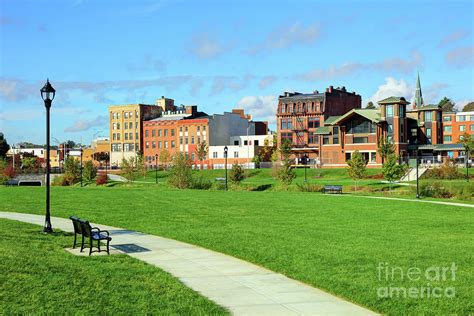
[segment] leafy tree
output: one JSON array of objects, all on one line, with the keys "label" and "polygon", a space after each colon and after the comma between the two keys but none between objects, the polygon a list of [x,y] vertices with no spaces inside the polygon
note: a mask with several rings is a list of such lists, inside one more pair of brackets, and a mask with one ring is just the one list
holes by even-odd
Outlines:
[{"label": "leafy tree", "polygon": [[90,160],[85,162],[83,170],[83,177],[85,181],[90,182],[95,178],[97,174],[97,170],[92,161]]},{"label": "leafy tree", "polygon": [[6,159],[0,158],[0,184],[6,183],[5,182],[9,179],[7,175],[5,175],[5,171],[8,166]]},{"label": "leafy tree", "polygon": [[387,137],[385,137],[381,139],[380,144],[378,149],[378,153],[379,153],[382,159],[382,163],[384,163],[384,162],[389,155],[391,155],[395,154],[395,151],[396,149],[394,145],[391,141],[389,141]]},{"label": "leafy tree", "polygon": [[295,179],[296,175],[295,171],[291,168],[292,162],[290,158],[291,154],[291,145],[290,141],[286,140],[284,140],[281,145],[280,150],[280,154],[282,158],[282,165],[278,173],[278,176],[281,182],[285,185],[290,185],[294,179]]},{"label": "leafy tree", "polygon": [[355,151],[352,155],[351,159],[347,161],[348,168],[347,166],[348,175],[355,181],[355,190],[357,190],[357,188],[358,180],[362,179],[365,175],[366,171],[366,167],[367,163],[362,155],[359,151]]},{"label": "leafy tree", "polygon": [[187,154],[182,152],[177,152],[173,157],[172,163],[172,167],[168,179],[169,184],[177,188],[182,189],[190,188],[193,184],[192,173],[192,162]]},{"label": "leafy tree", "polygon": [[110,161],[110,157],[108,152],[97,152],[93,154],[93,159],[99,162],[102,167],[102,162],[108,162]]},{"label": "leafy tree", "polygon": [[261,161],[262,163],[260,156],[261,155],[255,155],[252,160],[252,162],[254,162],[256,168],[259,168],[260,166]]},{"label": "leafy tree", "polygon": [[376,108],[373,102],[371,101],[369,101],[366,106],[366,109],[376,109]]},{"label": "leafy tree", "polygon": [[78,182],[80,178],[80,164],[78,160],[71,156],[68,156],[65,162],[64,169],[65,170],[64,177],[64,184],[67,185],[72,185]]},{"label": "leafy tree", "polygon": [[273,140],[273,144],[271,145],[270,146],[270,141],[267,139],[265,139],[263,148],[261,148],[258,154],[259,157],[261,162],[268,162],[272,160],[272,156],[273,154],[276,150],[276,139]]},{"label": "leafy tree", "polygon": [[240,184],[240,183],[244,178],[244,171],[242,167],[239,164],[235,163],[232,166],[229,177],[231,182],[234,184]]},{"label": "leafy tree", "polygon": [[394,154],[390,154],[386,159],[386,160],[383,165],[382,169],[382,173],[384,177],[390,184],[390,191],[391,189],[391,184],[396,180],[400,179],[403,175],[405,168],[404,166],[399,164],[398,162],[399,158]]},{"label": "leafy tree", "polygon": [[201,169],[203,169],[203,161],[206,159],[207,155],[207,145],[205,141],[204,141],[200,143],[199,142],[197,149],[197,155],[198,159],[201,163]]},{"label": "leafy tree", "polygon": [[38,157],[34,156],[35,155],[28,157],[27,153],[26,152],[23,156],[23,157],[21,160],[21,169],[32,172],[38,169]]},{"label": "leafy tree", "polygon": [[474,111],[474,102],[470,102],[468,103],[464,106],[462,111],[466,111],[464,112],[470,111]]},{"label": "leafy tree", "polygon": [[464,149],[465,152],[469,152],[469,155],[472,157],[474,154],[474,137],[468,133],[466,131],[464,134],[459,137],[458,143],[463,145]]},{"label": "leafy tree", "polygon": [[5,138],[3,133],[0,133],[0,158],[5,158],[6,156],[6,154],[10,148],[9,144],[7,142],[6,138]]},{"label": "leafy tree", "polygon": [[144,179],[146,176],[147,171],[144,159],[143,154],[142,152],[138,152],[136,159],[136,168],[137,174],[142,176]]},{"label": "leafy tree", "polygon": [[66,149],[68,150],[76,147],[77,144],[73,141],[71,140],[69,140],[65,142]]},{"label": "leafy tree", "polygon": [[122,172],[122,176],[126,178],[128,182],[132,182],[137,179],[138,174],[135,157],[130,157],[129,159],[123,158],[120,164],[120,167]]},{"label": "leafy tree", "polygon": [[450,112],[454,111],[455,105],[455,103],[450,99],[446,97],[444,97],[438,104],[439,107],[441,107],[442,111],[446,112]]},{"label": "leafy tree", "polygon": [[162,164],[164,168],[167,168],[171,158],[171,156],[168,150],[164,149],[160,154],[159,159]]}]

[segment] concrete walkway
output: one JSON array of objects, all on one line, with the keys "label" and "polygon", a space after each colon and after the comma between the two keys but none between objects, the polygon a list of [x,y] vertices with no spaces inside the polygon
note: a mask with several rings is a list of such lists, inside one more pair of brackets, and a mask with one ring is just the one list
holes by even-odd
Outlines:
[{"label": "concrete walkway", "polygon": [[[375,313],[320,290],[258,266],[233,257],[174,240],[109,226],[93,224],[103,229],[109,230],[113,239],[111,245],[116,246],[127,244],[132,244],[142,248],[142,252],[127,253],[128,255],[156,266],[170,273],[189,287],[229,310],[233,315],[376,315]],[[0,212],[0,217],[39,225],[44,225],[44,216],[18,213]],[[53,217],[52,222],[53,229],[58,229],[68,232],[72,232],[72,222],[68,219]]]},{"label": "concrete walkway", "polygon": [[355,195],[349,194],[333,194],[330,196],[351,197],[365,198],[372,199],[392,200],[408,202],[425,203],[436,204],[454,206],[465,207],[470,208],[474,208],[474,204],[470,204],[451,202],[434,201],[426,200],[413,199],[393,198],[389,197],[373,196]]}]

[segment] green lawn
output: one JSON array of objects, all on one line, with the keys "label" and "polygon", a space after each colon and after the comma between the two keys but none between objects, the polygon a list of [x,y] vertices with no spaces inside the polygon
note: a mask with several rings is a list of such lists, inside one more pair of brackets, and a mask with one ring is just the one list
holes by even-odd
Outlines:
[{"label": "green lawn", "polygon": [[[88,187],[82,188],[52,187],[52,215],[66,217],[74,214],[95,222],[137,230],[180,240],[239,257],[315,286],[382,313],[399,314],[468,314],[474,312],[474,210],[469,208],[409,202],[378,200],[347,196],[328,196],[320,194],[297,192],[273,192],[173,190],[158,186],[118,186],[105,188]],[[0,188],[0,210],[43,214],[44,210],[44,188],[17,187],[13,188]],[[413,282],[398,277],[391,282],[378,278],[377,267],[382,264],[401,269],[417,268],[423,271],[432,266],[449,267],[453,261],[458,268],[455,281],[428,281],[425,277]],[[387,287],[455,287],[456,298],[378,298],[377,289]]]},{"label": "green lawn", "polygon": [[0,219],[0,254],[1,270],[0,277],[0,314],[76,314],[87,315],[110,314],[151,314],[226,314],[227,312],[212,302],[196,293],[162,270],[125,255],[120,255],[93,257],[79,257],[66,252],[63,248],[71,246],[72,235],[61,232],[57,232],[52,235],[42,235],[40,226]]}]

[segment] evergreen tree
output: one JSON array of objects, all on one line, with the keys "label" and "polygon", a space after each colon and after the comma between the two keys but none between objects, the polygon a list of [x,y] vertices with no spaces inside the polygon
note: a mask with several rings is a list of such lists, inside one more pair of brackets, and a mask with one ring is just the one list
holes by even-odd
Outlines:
[{"label": "evergreen tree", "polygon": [[0,133],[0,158],[5,158],[6,156],[6,154],[10,148],[9,144],[7,142],[6,138],[5,138],[3,133]]},{"label": "evergreen tree", "polygon": [[239,164],[235,163],[232,166],[229,177],[231,182],[234,184],[240,184],[240,183],[244,178],[244,171],[242,167]]},{"label": "evergreen tree", "polygon": [[444,97],[438,104],[439,108],[440,106],[442,110],[444,112],[451,112],[455,110],[455,103],[450,99],[446,97]]},{"label": "evergreen tree", "polygon": [[348,175],[355,181],[355,188],[357,191],[357,182],[365,176],[367,163],[362,155],[359,151],[355,151],[352,155],[351,159],[347,161],[348,168],[347,166]]},{"label": "evergreen tree", "polygon": [[367,104],[366,109],[376,109],[376,108],[373,102],[371,101],[370,100]]}]

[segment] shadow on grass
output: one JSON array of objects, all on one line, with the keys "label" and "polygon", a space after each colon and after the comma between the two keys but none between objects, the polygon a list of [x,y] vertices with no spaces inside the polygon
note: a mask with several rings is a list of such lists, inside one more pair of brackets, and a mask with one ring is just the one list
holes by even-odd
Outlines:
[{"label": "shadow on grass", "polygon": [[271,184],[263,184],[265,185],[260,185],[256,187],[251,189],[250,191],[264,191],[272,188],[274,186]]}]

